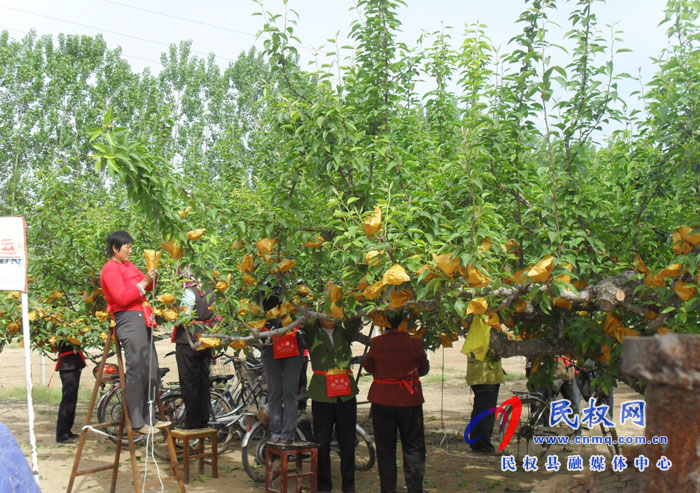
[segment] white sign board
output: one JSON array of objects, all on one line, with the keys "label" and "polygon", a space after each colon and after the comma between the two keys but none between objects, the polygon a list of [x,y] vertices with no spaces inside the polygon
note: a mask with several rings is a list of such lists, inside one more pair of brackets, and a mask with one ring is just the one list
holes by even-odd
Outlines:
[{"label": "white sign board", "polygon": [[26,225],[24,217],[18,216],[12,217],[0,217],[0,290],[27,292],[27,257],[26,234]]}]

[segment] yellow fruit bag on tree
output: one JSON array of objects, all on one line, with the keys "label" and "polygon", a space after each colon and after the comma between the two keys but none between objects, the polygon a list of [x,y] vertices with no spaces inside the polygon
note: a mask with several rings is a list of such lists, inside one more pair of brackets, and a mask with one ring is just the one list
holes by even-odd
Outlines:
[{"label": "yellow fruit bag on tree", "polygon": [[410,281],[410,278],[405,270],[402,266],[398,264],[394,264],[390,269],[386,271],[383,277],[382,281],[386,284],[393,285],[399,285],[404,283]]},{"label": "yellow fruit bag on tree", "polygon": [[381,227],[382,223],[382,215],[380,207],[376,206],[373,213],[367,219],[364,224],[364,231],[368,237],[372,237],[378,232]]},{"label": "yellow fruit bag on tree", "polygon": [[193,230],[188,232],[187,235],[188,240],[192,241],[196,241],[200,239],[203,235],[205,233],[206,229],[202,228],[203,229],[199,229]]},{"label": "yellow fruit bag on tree", "polygon": [[473,319],[463,345],[461,349],[461,353],[468,356],[471,352],[478,361],[483,361],[487,353],[490,342],[490,331],[491,327],[485,322],[481,316],[475,315]]},{"label": "yellow fruit bag on tree", "polygon": [[178,260],[182,257],[184,252],[183,249],[178,246],[175,240],[172,239],[166,242],[161,242],[161,246],[169,253],[174,260]]},{"label": "yellow fruit bag on tree", "polygon": [[153,250],[144,250],[144,258],[147,270],[150,270],[154,268],[158,268],[160,261],[161,253],[159,250],[156,254]]},{"label": "yellow fruit bag on tree", "polygon": [[460,264],[460,258],[453,258],[451,253],[446,254],[438,255],[433,254],[433,258],[442,272],[446,275],[451,278],[453,277],[454,273],[458,268]]},{"label": "yellow fruit bag on tree", "polygon": [[274,247],[276,243],[276,239],[264,238],[256,242],[257,254],[260,256],[270,254]]},{"label": "yellow fruit bag on tree", "polygon": [[536,264],[527,274],[533,281],[542,282],[546,282],[554,268],[553,259],[553,255],[547,255]]}]

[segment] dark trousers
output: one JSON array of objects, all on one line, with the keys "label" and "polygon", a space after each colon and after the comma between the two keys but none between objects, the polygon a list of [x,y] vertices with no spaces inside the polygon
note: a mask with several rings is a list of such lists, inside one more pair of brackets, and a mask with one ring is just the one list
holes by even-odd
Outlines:
[{"label": "dark trousers", "polygon": [[403,455],[403,464],[405,480],[408,493],[423,493],[423,480],[425,473],[425,462],[426,452],[422,405],[408,407],[386,406],[372,403],[371,410],[381,489],[381,493],[395,493],[397,489],[397,475],[396,454],[397,428],[401,440]]},{"label": "dark trousers", "polygon": [[122,311],[116,313],[116,335],[124,353],[126,369],[125,375],[126,381],[125,398],[131,422],[133,428],[138,429],[147,424],[155,424],[155,405],[159,383],[157,354],[154,346],[150,339],[152,329],[146,327],[142,312],[138,311]]},{"label": "dark trousers", "polygon": [[[491,437],[495,422],[495,414],[491,413],[477,423],[471,431],[469,435],[469,440],[479,439],[475,442],[469,445],[473,450],[483,452],[492,452],[496,450],[491,442]],[[471,386],[474,396],[474,401],[471,419],[473,420],[484,410],[497,407],[498,396],[500,384],[483,384]]]},{"label": "dark trousers", "polygon": [[59,407],[56,428],[56,440],[62,440],[71,436],[71,429],[74,423],[80,378],[82,369],[59,371],[60,376],[62,383],[62,398]]},{"label": "dark trousers", "polygon": [[176,359],[182,396],[185,406],[185,428],[191,429],[204,428],[208,426],[210,414],[210,382],[209,378],[212,355],[211,348],[200,351],[193,350],[188,344],[176,344]]},{"label": "dark trousers", "polygon": [[275,359],[272,355],[263,354],[262,360],[267,386],[267,391],[269,428],[272,438],[295,439],[297,411],[297,393],[299,381],[299,376],[303,363],[302,356]]},{"label": "dark trousers", "polygon": [[[564,381],[560,390],[561,394],[564,399],[568,399],[571,403],[571,407],[574,414],[579,414],[580,410],[580,403],[582,396],[577,384],[576,380],[570,380],[568,381]],[[598,405],[603,403],[597,403]]]},{"label": "dark trousers", "polygon": [[355,444],[357,409],[357,402],[354,398],[348,401],[344,402],[339,399],[333,403],[320,402],[312,400],[313,429],[315,439],[319,443],[318,462],[318,491],[332,491],[332,486],[330,451],[330,444],[332,440],[334,427],[340,452],[342,489],[343,492],[354,492]]},{"label": "dark trousers", "polygon": [[297,397],[298,399],[298,409],[301,411],[305,411],[307,408],[307,402],[308,398],[307,389],[307,374],[308,362],[309,360],[307,356],[304,356],[302,366],[300,373],[298,393]]}]

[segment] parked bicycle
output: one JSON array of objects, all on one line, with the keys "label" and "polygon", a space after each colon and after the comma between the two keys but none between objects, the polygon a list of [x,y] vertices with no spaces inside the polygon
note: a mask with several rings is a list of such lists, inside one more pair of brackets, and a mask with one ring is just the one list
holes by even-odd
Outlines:
[{"label": "parked bicycle", "polygon": [[[539,458],[544,457],[554,445],[561,445],[565,446],[571,443],[574,436],[580,434],[579,430],[574,429],[563,423],[553,426],[549,426],[549,415],[552,402],[557,401],[557,396],[564,382],[560,379],[554,379],[550,391],[545,395],[540,392],[514,392],[522,404],[522,410],[518,424],[510,443],[515,443],[515,455],[518,459],[525,455],[533,455]],[[599,387],[591,392],[593,376],[597,369],[585,369],[578,367],[580,377],[579,381],[585,383],[586,393],[582,393],[585,402],[592,396],[596,398],[598,405],[606,398]],[[621,453],[617,442],[618,436],[614,427],[606,427],[601,421],[600,425],[602,440],[606,445],[610,456]],[[497,413],[494,427],[498,443],[502,441],[511,418],[513,406],[509,405],[504,407],[504,412]],[[540,437],[536,443],[532,437]]]},{"label": "parked bicycle", "polygon": [[[267,442],[272,438],[267,425],[265,405],[259,407],[257,413],[252,413],[247,418],[255,421],[241,442],[243,466],[250,478],[257,482],[265,482],[265,454]],[[370,434],[360,425],[356,423],[355,454],[355,470],[360,471],[371,470],[376,460],[376,452]],[[297,419],[297,426],[295,432],[295,439],[299,442],[314,442],[311,419],[305,412],[300,410]],[[331,442],[331,450],[338,454],[340,450],[336,439]],[[354,357],[351,361],[351,365],[360,365],[363,357]],[[297,398],[306,401],[306,394]]]},{"label": "parked bicycle", "polygon": [[[122,412],[122,389],[119,380],[118,369],[116,365],[111,365],[110,371],[115,372],[109,374],[108,381],[110,384],[109,388],[99,399],[96,407],[97,411],[97,418],[99,423],[119,423],[123,419]],[[119,430],[118,424],[103,429],[109,439],[116,443]],[[161,380],[170,371],[169,368],[159,368],[159,379]],[[139,442],[145,439],[145,435],[134,435],[134,442]],[[168,391],[160,389],[159,396],[161,401]],[[128,437],[124,433],[122,436],[122,444],[128,444]],[[170,459],[167,450],[164,455],[165,459]],[[164,410],[166,416],[171,413]],[[103,383],[104,381],[104,372],[103,374]]]},{"label": "parked bicycle", "polygon": [[[235,441],[240,441],[250,426],[251,420],[246,420],[246,412],[252,409],[256,409],[264,400],[265,390],[262,374],[262,363],[250,355],[244,359],[234,356],[230,357],[222,355],[224,366],[229,363],[233,364],[234,374],[213,375],[209,378],[212,384],[210,393],[211,413],[208,426],[218,430],[217,438],[218,452],[222,453],[229,449]],[[173,387],[161,396],[161,405],[166,418],[174,423],[174,427],[184,427],[185,415],[185,405],[179,387]]]},{"label": "parked bicycle", "polygon": [[[257,420],[244,437],[242,443],[242,462],[247,475],[256,482],[265,482],[265,458],[267,443],[272,438],[265,420]],[[355,470],[360,471],[371,470],[376,460],[376,452],[370,436],[361,425],[356,424],[355,465]],[[313,436],[310,418],[304,413],[300,411],[297,421],[295,439],[300,442],[313,442]],[[331,450],[339,454],[339,448],[336,439],[331,444]]]}]

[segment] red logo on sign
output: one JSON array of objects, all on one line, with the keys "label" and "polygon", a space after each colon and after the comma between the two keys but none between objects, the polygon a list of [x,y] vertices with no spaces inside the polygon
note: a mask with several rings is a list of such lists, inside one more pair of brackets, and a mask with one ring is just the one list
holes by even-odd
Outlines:
[{"label": "red logo on sign", "polygon": [[0,256],[11,257],[17,257],[17,253],[13,239],[2,239],[0,242]]}]

